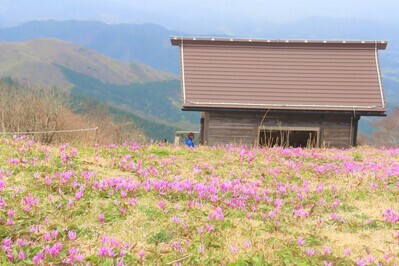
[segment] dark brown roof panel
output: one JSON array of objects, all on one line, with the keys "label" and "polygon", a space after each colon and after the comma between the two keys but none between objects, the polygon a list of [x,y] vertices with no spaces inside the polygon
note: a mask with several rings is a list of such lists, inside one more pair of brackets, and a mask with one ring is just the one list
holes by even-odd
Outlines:
[{"label": "dark brown roof panel", "polygon": [[249,40],[230,41],[225,39],[172,39],[172,44],[181,46],[182,87],[183,107],[188,109],[192,107],[277,109],[320,110],[348,110],[385,112],[385,107],[381,79],[379,71],[377,49],[385,49],[387,42],[333,41],[285,41]]}]

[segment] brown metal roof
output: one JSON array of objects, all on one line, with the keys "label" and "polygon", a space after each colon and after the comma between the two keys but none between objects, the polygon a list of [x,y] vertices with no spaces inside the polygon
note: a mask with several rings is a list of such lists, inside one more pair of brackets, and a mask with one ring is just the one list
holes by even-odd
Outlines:
[{"label": "brown metal roof", "polygon": [[379,68],[377,49],[386,49],[387,41],[339,41],[271,40],[231,39],[172,37],[171,41],[173,45],[179,45],[181,50],[182,88],[183,108],[244,108],[261,109],[314,110],[365,111],[386,112]]}]

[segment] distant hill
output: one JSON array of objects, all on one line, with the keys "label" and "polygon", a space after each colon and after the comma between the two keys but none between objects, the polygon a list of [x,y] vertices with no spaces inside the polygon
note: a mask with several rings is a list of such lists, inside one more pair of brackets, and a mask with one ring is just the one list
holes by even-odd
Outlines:
[{"label": "distant hill", "polygon": [[100,80],[105,83],[126,84],[136,82],[167,80],[177,78],[173,74],[156,70],[138,63],[125,64],[116,60],[89,49],[83,48],[78,45],[55,39],[39,39],[21,43],[9,42],[0,42],[0,76],[10,76],[19,80],[23,81],[48,84],[63,87],[70,87],[71,85],[60,70],[58,65]]},{"label": "distant hill", "polygon": [[72,93],[76,95],[80,95],[91,98],[95,100],[118,108],[127,112],[131,112],[142,117],[162,124],[183,127],[191,129],[195,129],[199,121],[199,117],[197,113],[193,112],[181,112],[181,96],[180,81],[176,80],[152,82],[138,83],[123,85],[104,83],[99,80],[81,73],[78,73],[66,68],[61,68],[61,70],[69,81],[73,84]]},{"label": "distant hill", "polygon": [[106,108],[114,118],[114,122],[130,122],[133,124],[126,126],[130,129],[139,129],[143,131],[147,140],[151,140],[158,141],[164,138],[166,138],[168,142],[173,142],[175,133],[177,130],[181,130],[181,128],[163,123],[159,123],[151,120],[143,118],[131,112],[125,111],[119,108],[115,107],[111,107],[103,102],[95,100],[94,98],[85,96],[79,93],[73,93],[71,96],[73,103],[73,107],[77,113],[84,114],[91,108],[98,109]]},{"label": "distant hill", "polygon": [[155,68],[168,71],[177,74],[179,73],[178,48],[170,46],[169,35],[182,35],[176,31],[171,31],[157,25],[151,24],[146,24],[138,25],[128,24],[110,25],[99,22],[85,21],[50,21],[35,21],[22,24],[18,26],[6,28],[0,28],[0,40],[17,42],[26,41],[38,38],[56,38],[77,44],[125,62],[137,61]]}]

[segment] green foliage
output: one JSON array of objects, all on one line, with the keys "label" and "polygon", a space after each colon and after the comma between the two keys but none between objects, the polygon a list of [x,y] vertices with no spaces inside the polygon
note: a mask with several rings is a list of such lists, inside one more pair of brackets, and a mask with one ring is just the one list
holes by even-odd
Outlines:
[{"label": "green foliage", "polygon": [[189,112],[183,112],[180,110],[181,106],[180,99],[180,82],[176,80],[141,83],[135,83],[127,85],[120,85],[104,83],[99,80],[78,72],[59,66],[63,73],[74,86],[71,93],[90,97],[97,101],[107,103],[114,106],[119,106],[131,112],[136,112],[146,117],[175,123],[179,122],[198,123],[199,118],[197,113]]},{"label": "green foliage", "polygon": [[164,215],[164,213],[156,209],[152,208],[148,206],[140,206],[139,205],[138,210],[146,214],[147,216],[150,220],[155,219],[159,219],[163,217]]},{"label": "green foliage", "polygon": [[148,243],[164,243],[170,241],[173,237],[171,233],[169,232],[163,231],[165,230],[160,230],[149,238]]},{"label": "green foliage", "polygon": [[173,141],[175,131],[183,129],[194,129],[199,120],[199,113],[189,112],[182,112],[180,109],[180,82],[177,80],[154,82],[140,83],[136,83],[128,85],[118,85],[106,83],[78,72],[75,72],[67,68],[59,66],[63,73],[74,86],[72,90],[75,100],[82,98],[86,106],[94,105],[98,108],[100,103],[107,104],[99,108],[106,108],[115,116],[115,121],[120,122],[128,121],[133,122],[134,127],[142,129],[147,137],[158,140],[166,137],[169,142]]},{"label": "green foliage", "polygon": [[0,86],[8,85],[8,86],[12,85],[16,85],[16,81],[15,83],[12,78],[9,76],[5,77],[0,78]]},{"label": "green foliage", "polygon": [[229,266],[262,266],[273,265],[273,263],[268,262],[266,256],[263,254],[258,254],[254,253],[256,254],[249,254],[243,258],[241,258],[234,262],[226,264]]},{"label": "green foliage", "polygon": [[361,154],[354,152],[353,155],[353,157],[355,161],[359,161],[359,162],[363,161],[363,158]]},{"label": "green foliage", "polygon": [[104,103],[97,101],[92,98],[87,96],[83,96],[76,93],[72,95],[72,102],[71,104],[74,111],[80,114],[84,114],[91,110],[103,110],[110,113],[112,115],[115,122],[131,122],[132,124],[128,126],[128,128],[135,129],[139,129],[143,131],[145,135],[144,138],[147,137],[150,139],[159,140],[166,137],[169,142],[172,142],[176,131],[181,130],[179,127],[172,126],[153,121],[149,119],[143,118],[131,112],[125,111],[118,108],[109,106]]}]

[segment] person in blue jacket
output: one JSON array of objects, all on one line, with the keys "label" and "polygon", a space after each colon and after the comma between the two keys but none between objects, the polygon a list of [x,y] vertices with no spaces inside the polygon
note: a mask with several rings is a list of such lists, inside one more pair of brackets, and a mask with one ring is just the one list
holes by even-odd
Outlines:
[{"label": "person in blue jacket", "polygon": [[194,144],[193,139],[194,141],[194,133],[192,132],[191,131],[188,135],[188,137],[185,142],[185,144],[187,147],[191,147],[194,148]]}]

